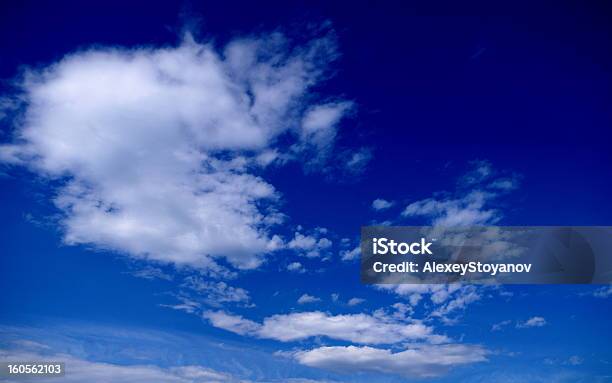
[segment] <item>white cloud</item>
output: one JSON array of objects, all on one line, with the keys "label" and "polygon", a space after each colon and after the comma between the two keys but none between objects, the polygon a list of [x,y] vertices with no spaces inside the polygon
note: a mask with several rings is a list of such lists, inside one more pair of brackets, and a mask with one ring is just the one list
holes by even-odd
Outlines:
[{"label": "white cloud", "polygon": [[362,149],[351,151],[347,151],[340,157],[344,170],[350,175],[357,175],[363,172],[373,156],[371,150],[367,148],[360,148]]},{"label": "white cloud", "polygon": [[372,203],[372,207],[373,209],[378,211],[385,210],[393,206],[395,204],[391,201],[388,201],[384,199],[375,199]]},{"label": "white cloud", "polygon": [[208,311],[203,313],[203,317],[209,321],[213,326],[227,330],[241,335],[250,334],[258,331],[261,327],[261,325],[253,321],[247,319],[240,316],[228,314],[222,311]]},{"label": "white cloud", "polygon": [[293,239],[286,245],[290,249],[296,250],[298,254],[310,258],[320,257],[323,252],[332,246],[332,241],[327,238],[317,236],[324,233],[317,232],[316,235],[306,235],[296,232]]},{"label": "white cloud", "polygon": [[360,246],[356,246],[356,247],[350,250],[344,250],[340,252],[341,259],[344,261],[351,261],[356,259],[359,258],[360,254]]},{"label": "white cloud", "polygon": [[365,300],[361,298],[357,298],[356,297],[352,298],[346,303],[350,306],[356,306],[364,302],[365,302]]},{"label": "white cloud", "polygon": [[287,270],[290,271],[299,273],[303,273],[305,272],[305,268],[303,266],[300,262],[292,262],[287,266]]},{"label": "white cloud", "polygon": [[313,303],[321,301],[321,299],[307,294],[302,294],[297,301],[298,304],[306,304]]},{"label": "white cloud", "polygon": [[[408,284],[404,283],[398,284],[389,283],[376,285],[374,287],[379,290],[391,292],[408,300],[414,307],[424,298],[428,298],[433,305],[427,307],[431,310],[427,317],[438,319],[447,324],[453,324],[467,307],[471,304],[481,299],[483,287],[479,287],[471,285],[463,285],[458,283],[446,284]],[[453,314],[453,318],[449,317]]]},{"label": "white cloud", "polygon": [[545,326],[547,323],[544,317],[536,316],[531,318],[524,322],[521,322],[517,323],[516,327],[519,328],[541,327]]},{"label": "white cloud", "polygon": [[445,193],[445,197],[427,198],[409,204],[402,213],[402,217],[427,217],[433,225],[450,227],[455,226],[478,225],[491,225],[497,223],[502,217],[501,212],[491,207],[492,202],[508,191],[518,187],[519,176],[495,178],[496,173],[488,161],[476,161],[471,164],[471,169],[465,175],[460,178],[459,183],[462,187],[453,194]]},{"label": "white cloud", "polygon": [[190,298],[182,295],[176,296],[180,303],[176,304],[160,304],[160,307],[164,307],[169,308],[176,310],[183,311],[190,314],[195,314],[199,312],[201,308],[201,304]]},{"label": "white cloud", "polygon": [[147,266],[143,268],[129,273],[134,276],[137,277],[150,280],[159,279],[170,281],[173,280],[173,276],[164,272],[160,269],[155,267]]},{"label": "white cloud", "polygon": [[[457,283],[447,284],[391,284],[383,284],[375,285],[376,289],[392,292],[400,296],[405,297],[418,303],[423,295],[428,295],[433,303],[440,304],[444,302],[449,298],[461,290],[462,285]],[[413,297],[416,293],[420,297]]]},{"label": "white cloud", "polygon": [[491,330],[492,331],[500,331],[507,326],[511,324],[511,321],[509,320],[506,320],[499,322],[492,325]]},{"label": "white cloud", "polygon": [[516,176],[512,178],[501,178],[496,180],[491,183],[491,184],[487,186],[492,189],[496,189],[504,191],[509,191],[518,188],[519,184],[519,180]]},{"label": "white cloud", "polygon": [[[284,216],[275,207],[278,194],[272,185],[253,173],[252,169],[276,162],[283,149],[275,139],[286,131],[297,142],[330,152],[338,122],[352,105],[343,101],[321,105],[307,104],[310,87],[319,81],[327,61],[336,56],[331,39],[323,38],[290,50],[282,36],[276,34],[270,37],[232,41],[221,54],[209,44],[199,44],[188,38],[178,47],[125,49],[97,48],[72,54],[41,70],[30,70],[21,82],[23,114],[16,124],[13,143],[0,146],[0,160],[10,164],[27,166],[31,171],[60,183],[54,203],[62,212],[61,224],[66,244],[86,244],[156,261],[220,270],[214,259],[222,257],[236,268],[247,269],[258,267],[263,262],[265,253],[280,247],[280,238],[273,235],[271,225],[281,222]],[[299,133],[291,129],[301,124]]]},{"label": "white cloud", "polygon": [[392,344],[412,340],[421,340],[433,343],[439,343],[449,341],[445,336],[434,334],[432,328],[417,321],[413,321],[408,323],[384,316],[372,316],[365,314],[332,315],[318,311],[276,315],[265,318],[262,324],[234,315],[219,311],[205,313],[204,317],[214,326],[243,335],[249,335],[262,338],[279,340],[283,342],[296,341],[319,336],[362,344]]},{"label": "white cloud", "polygon": [[466,195],[458,198],[441,199],[429,198],[412,203],[406,207],[402,214],[405,217],[410,217],[423,216],[432,218],[433,225],[442,226],[456,226],[493,224],[499,220],[500,216],[498,211],[486,207],[487,203],[496,196],[494,194],[481,191],[472,191]]},{"label": "white cloud", "polygon": [[[392,304],[392,309],[393,307],[394,311],[391,315],[392,317],[397,319],[400,320],[405,320],[409,319],[412,314],[414,313],[414,308],[409,305],[399,302]],[[387,315],[385,314],[383,313],[383,315]]]},{"label": "white cloud", "polygon": [[606,286],[596,290],[592,295],[598,298],[606,298],[612,296],[612,286]]},{"label": "white cloud", "polygon": [[412,306],[416,306],[421,301],[422,297],[422,295],[418,293],[414,293],[409,295],[409,301]]},{"label": "white cloud", "polygon": [[347,373],[366,372],[374,372],[400,375],[407,378],[414,378],[435,377],[443,374],[452,368],[462,365],[486,361],[487,352],[479,346],[452,344],[445,345],[416,345],[403,351],[398,352],[365,346],[364,347],[348,346],[321,347],[312,350],[295,352],[293,356],[299,363],[309,366]]},{"label": "white cloud", "polygon": [[309,153],[309,158],[308,165],[312,166],[320,165],[326,162],[333,147],[337,132],[337,126],[340,121],[352,107],[352,104],[348,102],[337,102],[312,107],[306,111],[301,123],[300,136],[301,141],[294,149],[298,151],[305,151]]},{"label": "white cloud", "polygon": [[480,184],[484,181],[488,179],[495,173],[493,168],[490,162],[485,160],[479,160],[470,162],[470,170],[464,175],[460,179],[460,183],[466,186],[470,186]]},{"label": "white cloud", "polygon": [[[481,299],[481,296],[475,286],[467,285],[469,286],[463,286],[457,290],[457,292],[451,300],[435,309],[431,314],[431,316],[443,318],[445,320],[449,320],[448,315],[458,310],[464,310],[468,305]],[[435,303],[436,296],[435,293],[432,297],[432,301]],[[440,290],[440,292],[446,291],[448,290]]]},{"label": "white cloud", "polygon": [[203,280],[201,277],[191,276],[185,278],[184,283],[180,286],[193,291],[203,296],[206,303],[215,306],[219,306],[225,303],[248,303],[250,300],[249,292],[242,288],[231,286],[222,281],[215,282]]}]

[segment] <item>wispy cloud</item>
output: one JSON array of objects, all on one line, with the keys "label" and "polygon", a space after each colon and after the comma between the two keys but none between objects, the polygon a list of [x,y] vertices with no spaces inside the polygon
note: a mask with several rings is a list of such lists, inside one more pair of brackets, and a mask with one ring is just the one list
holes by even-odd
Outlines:
[{"label": "wispy cloud", "polygon": [[342,250],[340,253],[341,260],[346,261],[352,261],[358,258],[360,258],[359,257],[361,253],[360,246],[357,246],[349,250]]},{"label": "wispy cloud", "polygon": [[356,306],[361,304],[365,302],[365,300],[361,298],[353,297],[355,298],[348,299],[350,300],[346,303],[350,306]]},{"label": "wispy cloud", "polygon": [[492,325],[491,330],[491,331],[495,332],[496,331],[500,331],[512,323],[512,321],[510,320],[505,320],[500,322],[499,322]]},{"label": "wispy cloud", "polygon": [[612,286],[607,286],[600,288],[596,289],[593,293],[593,296],[599,298],[607,298],[612,296]]},{"label": "wispy cloud", "polygon": [[548,322],[542,317],[538,316],[534,316],[523,322],[518,322],[516,326],[518,328],[524,328],[541,327],[545,326]]},{"label": "wispy cloud", "polygon": [[321,299],[317,297],[307,294],[303,294],[298,298],[297,303],[302,305],[311,303],[315,303],[321,301]]},{"label": "wispy cloud", "polygon": [[403,218],[422,217],[427,218],[433,225],[449,227],[471,225],[491,225],[497,223],[503,217],[502,212],[491,206],[495,201],[505,193],[516,188],[518,184],[518,175],[511,178],[499,176],[488,161],[474,161],[467,173],[459,178],[459,188],[453,192],[441,193],[443,197],[432,197],[410,203],[402,213]]}]

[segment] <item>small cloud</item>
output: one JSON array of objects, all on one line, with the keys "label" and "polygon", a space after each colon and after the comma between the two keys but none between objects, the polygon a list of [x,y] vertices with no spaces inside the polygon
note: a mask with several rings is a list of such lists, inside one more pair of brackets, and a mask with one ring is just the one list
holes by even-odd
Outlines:
[{"label": "small cloud", "polygon": [[409,296],[409,301],[412,306],[416,306],[420,301],[422,299],[422,295],[419,293],[414,293]]},{"label": "small cloud", "polygon": [[340,295],[337,293],[332,293],[331,296],[333,302],[337,302],[339,299]]},{"label": "small cloud", "polygon": [[305,272],[305,268],[303,266],[300,262],[292,262],[287,266],[287,270],[292,272],[303,273]]},{"label": "small cloud", "polygon": [[344,163],[344,169],[350,174],[358,175],[362,173],[372,158],[372,153],[370,149],[366,148],[362,148],[350,154],[350,155]]},{"label": "small cloud", "polygon": [[596,290],[593,294],[594,297],[601,298],[607,298],[611,296],[612,296],[612,286],[607,286]]},{"label": "small cloud", "polygon": [[508,191],[512,190],[517,189],[519,185],[519,181],[518,177],[513,177],[515,178],[501,178],[494,181],[490,184],[488,186],[489,188],[498,190],[503,191]]},{"label": "small cloud", "polygon": [[355,306],[360,304],[364,302],[365,302],[365,300],[360,298],[358,298],[354,297],[356,298],[352,298],[348,301],[348,305],[351,306]]},{"label": "small cloud", "polygon": [[490,162],[485,160],[478,160],[476,161],[472,161],[470,170],[463,176],[459,180],[460,184],[464,185],[469,186],[475,185],[480,183],[491,176],[494,172],[492,166]]},{"label": "small cloud", "polygon": [[165,273],[160,269],[155,267],[144,267],[146,268],[128,273],[133,276],[149,280],[160,279],[169,281],[173,280],[172,275]]},{"label": "small cloud", "polygon": [[298,251],[299,255],[309,258],[315,258],[320,257],[322,252],[328,249],[332,246],[332,241],[327,238],[318,236],[322,232],[317,232],[316,235],[306,235],[296,232],[294,238],[288,243],[287,248]]},{"label": "small cloud", "polygon": [[505,327],[511,324],[511,321],[509,320],[505,320],[498,323],[492,325],[491,330],[492,332],[496,331],[500,331]]},{"label": "small cloud", "polygon": [[181,287],[198,295],[206,304],[217,307],[228,303],[248,305],[250,301],[250,296],[248,291],[242,288],[231,286],[222,281],[216,282],[208,281],[196,276],[190,276],[185,278]]},{"label": "small cloud", "polygon": [[303,294],[297,301],[298,304],[306,304],[313,303],[321,301],[321,299],[307,294]]},{"label": "small cloud", "polygon": [[344,261],[350,261],[356,259],[360,256],[360,247],[358,246],[350,250],[345,250],[340,252],[341,259]]},{"label": "small cloud", "polygon": [[541,327],[545,326],[547,323],[545,319],[545,318],[537,316],[531,318],[524,322],[521,322],[517,323],[516,327],[519,328],[524,328]]},{"label": "small cloud", "polygon": [[183,296],[179,296],[178,299],[181,303],[171,305],[165,304],[161,304],[158,306],[185,312],[189,314],[194,314],[200,311],[201,305],[197,302],[188,298]]},{"label": "small cloud", "polygon": [[574,355],[569,358],[567,363],[570,365],[576,366],[577,365],[581,365],[584,361],[585,360],[577,355]]},{"label": "small cloud", "polygon": [[375,199],[372,203],[372,208],[375,210],[379,211],[388,209],[394,205],[394,202],[383,199]]}]

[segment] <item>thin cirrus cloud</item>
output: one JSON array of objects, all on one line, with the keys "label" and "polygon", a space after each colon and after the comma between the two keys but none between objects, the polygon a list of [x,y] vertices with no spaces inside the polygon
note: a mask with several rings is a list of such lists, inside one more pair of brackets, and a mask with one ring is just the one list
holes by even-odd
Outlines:
[{"label": "thin cirrus cloud", "polygon": [[[310,88],[323,80],[330,61],[337,57],[334,39],[328,35],[293,48],[281,34],[234,40],[219,52],[210,44],[199,43],[188,37],[177,47],[121,49],[100,47],[67,55],[60,61],[39,70],[30,69],[19,81],[20,94],[12,100],[22,100],[11,141],[0,146],[0,161],[15,166],[23,166],[42,177],[59,182],[53,202],[62,213],[61,224],[66,244],[85,244],[141,258],[221,272],[219,257],[238,269],[256,269],[265,259],[265,254],[285,246],[273,228],[285,219],[278,207],[279,192],[260,175],[270,164],[299,160],[313,147],[320,152],[315,165],[323,166],[332,153],[339,123],[355,107],[351,102],[342,100],[317,104]],[[276,138],[287,137],[282,146]]]}]

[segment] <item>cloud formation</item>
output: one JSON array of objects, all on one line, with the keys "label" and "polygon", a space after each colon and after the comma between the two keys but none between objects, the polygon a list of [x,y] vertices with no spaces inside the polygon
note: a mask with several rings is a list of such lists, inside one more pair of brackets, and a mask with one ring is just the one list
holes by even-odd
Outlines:
[{"label": "cloud formation", "polygon": [[375,210],[379,211],[388,209],[394,205],[393,201],[388,201],[384,199],[375,199],[372,203],[372,208]]},{"label": "cloud formation", "polygon": [[306,304],[313,303],[321,301],[321,299],[317,297],[309,295],[310,294],[304,294],[298,298],[297,303],[300,304]]},{"label": "cloud formation", "polygon": [[360,249],[361,251],[360,246],[357,246],[352,249],[348,250],[342,250],[340,253],[341,260],[346,261],[352,261],[358,258],[359,258],[360,254],[361,254]]},{"label": "cloud formation", "polygon": [[309,258],[315,258],[319,257],[332,246],[332,241],[325,237],[321,236],[322,232],[318,231],[311,235],[305,235],[299,232],[295,232],[294,238],[289,241],[287,245],[288,248],[297,251],[299,255]]},{"label": "cloud formation", "polygon": [[434,343],[440,343],[449,340],[444,336],[434,334],[432,328],[417,321],[410,323],[396,321],[386,317],[363,314],[332,315],[318,311],[276,315],[265,318],[262,324],[238,316],[221,311],[210,311],[204,313],[204,317],[214,326],[242,335],[249,335],[260,338],[273,339],[285,342],[296,341],[319,336],[361,344],[393,344],[399,342],[411,340],[419,340]]},{"label": "cloud formation", "polygon": [[521,322],[517,323],[516,327],[519,328],[544,327],[547,323],[544,317],[536,316],[531,318],[530,318],[524,322]]},{"label": "cloud formation", "polygon": [[502,217],[501,212],[493,207],[493,203],[502,195],[518,187],[519,178],[516,174],[510,177],[500,176],[488,161],[474,161],[467,172],[458,180],[459,188],[453,193],[442,193],[441,197],[426,198],[409,204],[402,213],[403,218],[424,217],[431,221],[431,225],[447,227],[474,225],[492,225],[498,222]]},{"label": "cloud formation", "polygon": [[213,306],[219,306],[228,303],[238,303],[247,304],[250,300],[250,296],[248,291],[242,288],[231,286],[222,281],[213,282],[204,280],[202,278],[195,276],[186,277],[181,287],[190,290],[203,298],[204,302]]},{"label": "cloud formation", "polygon": [[58,186],[53,202],[62,212],[61,224],[66,244],[85,244],[146,259],[213,270],[220,270],[218,259],[222,258],[236,268],[251,269],[260,266],[266,253],[282,247],[281,239],[273,234],[273,226],[284,221],[277,205],[278,191],[260,175],[266,167],[302,155],[279,143],[279,136],[301,148],[315,148],[322,156],[315,161],[322,166],[332,150],[339,122],[354,106],[344,100],[317,104],[310,92],[311,87],[321,81],[329,61],[337,56],[333,39],[326,36],[294,48],[279,33],[264,37],[234,40],[218,51],[210,44],[201,44],[188,37],[177,47],[127,49],[97,48],[68,55],[58,62],[42,69],[28,71],[19,82],[22,114],[17,120],[12,143],[0,145],[0,162],[25,167]]},{"label": "cloud formation", "polygon": [[303,273],[306,271],[303,265],[299,262],[293,262],[288,265],[287,266],[287,270],[293,272],[299,273]]},{"label": "cloud formation", "polygon": [[420,378],[440,376],[451,368],[466,364],[486,361],[487,352],[479,346],[452,344],[444,345],[420,345],[411,347],[403,351],[398,352],[366,346],[361,347],[347,346],[320,347],[312,350],[295,352],[293,356],[299,363],[309,366],[347,373],[364,372],[376,372],[400,375],[407,378]]}]

